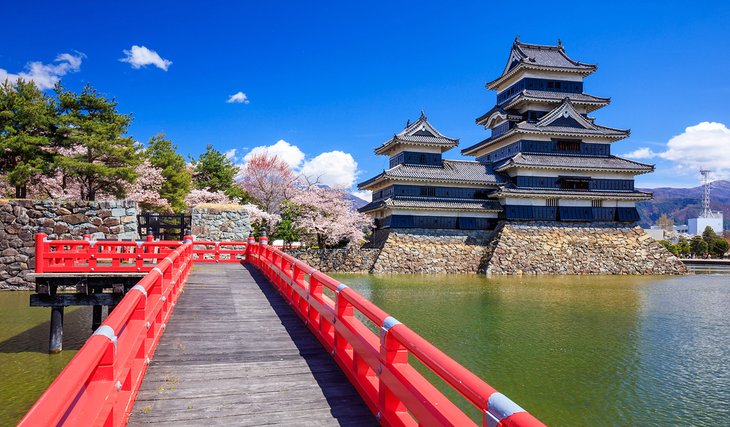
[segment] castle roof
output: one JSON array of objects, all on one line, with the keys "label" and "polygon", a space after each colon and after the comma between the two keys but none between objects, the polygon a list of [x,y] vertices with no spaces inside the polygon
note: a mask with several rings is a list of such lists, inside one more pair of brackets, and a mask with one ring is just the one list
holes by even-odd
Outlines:
[{"label": "castle roof", "polygon": [[550,198],[585,199],[615,199],[631,201],[637,201],[650,200],[653,194],[649,192],[638,191],[634,190],[628,191],[590,191],[566,189],[544,189],[520,188],[509,186],[504,186],[491,195],[494,197],[529,198],[539,197]]},{"label": "castle roof", "polygon": [[510,169],[522,167],[526,168],[549,169],[580,171],[599,171],[630,172],[638,174],[648,173],[654,171],[654,165],[643,163],[614,156],[603,156],[599,157],[593,156],[538,154],[517,153],[519,154],[495,164],[493,169],[497,172],[504,172]]},{"label": "castle roof", "polygon": [[563,46],[560,42],[555,46],[530,44],[519,42],[519,40],[515,39],[506,65],[500,77],[486,85],[488,89],[494,89],[510,77],[516,74],[522,70],[539,70],[571,73],[586,76],[590,74],[596,70],[596,65],[583,63],[570,58],[565,51]]},{"label": "castle roof", "polygon": [[461,151],[465,155],[472,155],[479,149],[515,134],[525,134],[554,135],[560,137],[598,137],[615,140],[626,138],[630,134],[630,130],[611,128],[595,124],[593,120],[581,115],[574,107],[570,98],[566,96],[560,105],[544,116],[537,123],[530,123],[526,121],[518,122],[507,132],[488,138]]},{"label": "castle roof", "polygon": [[405,144],[413,146],[434,147],[440,148],[442,152],[452,148],[458,145],[459,140],[454,138],[450,138],[442,134],[429,123],[424,113],[422,112],[420,118],[413,123],[408,122],[406,126],[400,133],[396,134],[392,138],[375,149],[375,154],[387,154],[398,145]]},{"label": "castle roof", "polygon": [[397,197],[389,198],[372,202],[358,209],[359,212],[367,212],[383,208],[397,208],[413,210],[452,210],[482,212],[498,212],[502,211],[500,203],[495,200],[480,200],[470,199],[448,198],[407,197],[398,196]]},{"label": "castle roof", "polygon": [[571,93],[535,90],[529,90],[525,89],[513,97],[507,102],[502,104],[502,108],[507,109],[517,108],[521,104],[527,102],[538,102],[558,104],[562,103],[565,98],[569,99],[571,103],[588,107],[589,112],[607,105],[610,103],[610,98],[606,98],[580,93]]},{"label": "castle roof", "polygon": [[450,160],[443,160],[443,166],[433,166],[400,164],[392,168],[385,170],[376,176],[368,180],[358,184],[358,189],[368,189],[374,184],[378,183],[384,180],[395,180],[425,182],[430,182],[435,184],[439,182],[478,185],[494,185],[500,182],[498,178],[489,167],[481,163],[474,161]]}]

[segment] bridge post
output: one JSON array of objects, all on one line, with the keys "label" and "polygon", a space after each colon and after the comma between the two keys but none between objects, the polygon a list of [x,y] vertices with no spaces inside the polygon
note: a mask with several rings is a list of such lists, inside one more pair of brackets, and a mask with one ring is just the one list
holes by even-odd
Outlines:
[{"label": "bridge post", "polygon": [[254,232],[249,232],[246,248],[245,256],[245,260],[246,262],[250,262],[251,258],[250,257],[251,254],[253,249],[253,245],[255,244],[255,239],[253,233]]},{"label": "bridge post", "polygon": [[44,243],[47,236],[45,233],[37,233],[35,236],[35,273],[45,273],[45,261],[44,257],[45,251],[45,245]]},{"label": "bridge post", "polygon": [[263,230],[261,235],[259,239],[259,244],[262,245],[267,245],[268,243],[268,239],[267,234],[265,230]]},{"label": "bridge post", "polygon": [[408,363],[408,351],[405,346],[392,336],[389,332],[390,329],[400,324],[400,322],[394,318],[389,316],[384,320],[380,335],[380,356],[381,364],[378,370],[379,392],[378,400],[379,414],[382,418],[389,419],[395,419],[394,415],[399,412],[406,412],[405,404],[392,392],[383,380],[383,375],[392,375],[392,371],[398,368],[393,365]]},{"label": "bridge post", "polygon": [[51,309],[50,330],[49,349],[49,353],[54,354],[62,352],[63,340],[63,326],[64,306],[52,306]]}]

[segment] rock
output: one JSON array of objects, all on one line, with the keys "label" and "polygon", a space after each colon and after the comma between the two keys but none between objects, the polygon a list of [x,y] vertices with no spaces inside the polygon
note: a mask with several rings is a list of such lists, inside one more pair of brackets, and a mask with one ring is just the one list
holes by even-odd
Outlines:
[{"label": "rock", "polygon": [[65,215],[58,217],[59,222],[60,221],[65,222],[71,225],[77,225],[86,222],[86,216],[82,214],[78,213],[75,214]]}]

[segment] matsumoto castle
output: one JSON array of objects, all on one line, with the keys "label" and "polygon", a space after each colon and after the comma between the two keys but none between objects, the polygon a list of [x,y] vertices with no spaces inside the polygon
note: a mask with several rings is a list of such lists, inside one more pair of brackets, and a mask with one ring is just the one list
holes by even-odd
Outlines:
[{"label": "matsumoto castle", "polygon": [[600,125],[588,114],[610,103],[610,99],[584,94],[583,79],[596,71],[597,66],[572,60],[559,41],[557,47],[527,44],[515,40],[505,68],[498,78],[486,84],[487,89],[497,91],[497,105],[476,119],[476,123],[490,130],[491,136],[460,151],[463,155],[476,157],[474,161],[443,160],[443,153],[459,145],[459,140],[441,134],[424,115],[377,148],[374,153],[390,157],[390,167],[378,175],[358,185],[359,190],[372,190],[373,201],[359,210],[373,216],[379,228],[492,229],[499,220],[521,221],[566,221],[632,223],[640,220],[634,203],[652,198],[650,193],[636,191],[633,176],[654,171],[654,166],[617,157],[611,154],[611,143],[629,137],[629,131]]}]

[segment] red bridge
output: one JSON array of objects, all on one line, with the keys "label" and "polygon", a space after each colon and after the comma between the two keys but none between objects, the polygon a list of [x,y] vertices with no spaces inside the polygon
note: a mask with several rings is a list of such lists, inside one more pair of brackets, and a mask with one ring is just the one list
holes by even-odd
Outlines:
[{"label": "red bridge", "polygon": [[[266,244],[266,240],[241,242],[182,241],[112,242],[83,240],[49,241],[44,234],[36,237],[36,273],[146,273],[127,293],[19,424],[23,426],[68,425],[72,426],[165,425],[368,425],[407,426],[424,425],[543,426],[533,416],[352,289],[287,254]],[[462,396],[465,403],[458,406],[420,372],[425,370],[442,380],[449,394]]]}]

